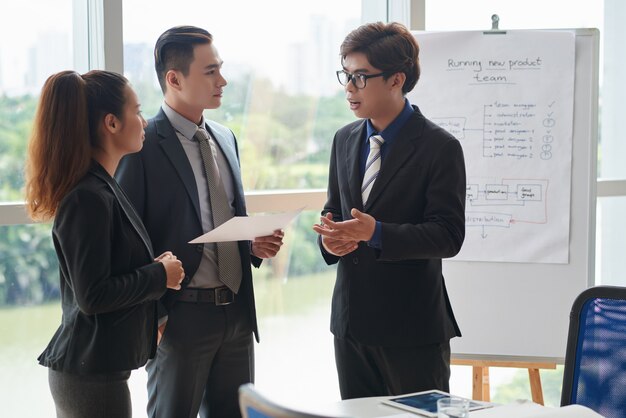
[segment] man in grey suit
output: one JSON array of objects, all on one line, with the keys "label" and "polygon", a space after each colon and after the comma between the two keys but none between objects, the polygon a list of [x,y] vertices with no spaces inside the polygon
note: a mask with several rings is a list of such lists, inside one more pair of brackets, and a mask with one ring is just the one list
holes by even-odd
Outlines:
[{"label": "man in grey suit", "polygon": [[190,245],[189,241],[219,225],[232,216],[246,216],[246,210],[240,171],[237,143],[232,132],[224,126],[203,117],[203,110],[219,108],[226,81],[220,72],[222,63],[208,31],[192,26],[170,28],[160,36],[155,47],[155,67],[165,98],[160,112],[148,124],[144,146],[140,153],[126,156],[115,175],[142,217],[156,251],[163,248],[173,251],[183,263],[187,275],[179,292],[168,292],[162,300],[160,319],[161,342],[155,359],[147,364],[149,397],[148,412],[150,417],[196,417],[199,411],[202,417],[240,417],[237,399],[238,386],[254,380],[252,333],[258,337],[252,279],[251,264],[258,267],[262,258],[274,257],[282,244],[282,231],[247,242]]}]

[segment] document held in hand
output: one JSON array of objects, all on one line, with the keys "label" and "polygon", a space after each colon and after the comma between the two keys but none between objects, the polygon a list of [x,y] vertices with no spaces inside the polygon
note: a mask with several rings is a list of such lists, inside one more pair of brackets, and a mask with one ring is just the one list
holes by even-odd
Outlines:
[{"label": "document held in hand", "polygon": [[283,229],[305,208],[301,208],[295,211],[273,214],[249,216],[236,216],[211,231],[196,238],[188,243],[192,244],[218,242],[236,241],[245,240],[252,240],[256,237],[271,235],[276,230]]}]

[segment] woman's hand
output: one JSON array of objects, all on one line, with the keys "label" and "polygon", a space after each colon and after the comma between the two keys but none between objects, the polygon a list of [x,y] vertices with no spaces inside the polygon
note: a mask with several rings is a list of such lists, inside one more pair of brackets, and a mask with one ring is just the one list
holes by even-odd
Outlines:
[{"label": "woman's hand", "polygon": [[164,253],[155,259],[155,261],[160,262],[164,265],[166,272],[167,284],[167,288],[175,290],[181,290],[181,283],[185,277],[185,273],[181,263],[174,254],[168,251]]}]

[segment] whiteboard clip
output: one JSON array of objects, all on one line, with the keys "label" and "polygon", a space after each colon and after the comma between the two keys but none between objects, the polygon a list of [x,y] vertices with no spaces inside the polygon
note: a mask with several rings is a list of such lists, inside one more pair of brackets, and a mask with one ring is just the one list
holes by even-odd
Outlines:
[{"label": "whiteboard clip", "polygon": [[491,30],[498,30],[499,28],[499,17],[497,14],[493,14],[491,17],[492,25]]},{"label": "whiteboard clip", "polygon": [[503,31],[499,30],[499,23],[500,19],[498,15],[494,13],[491,17],[491,21],[492,25],[491,26],[491,30],[482,32],[485,34],[506,34],[506,31]]}]

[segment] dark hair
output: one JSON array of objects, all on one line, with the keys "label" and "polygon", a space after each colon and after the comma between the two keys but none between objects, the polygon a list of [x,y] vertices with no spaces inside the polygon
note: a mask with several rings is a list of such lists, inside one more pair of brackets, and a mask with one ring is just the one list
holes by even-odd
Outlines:
[{"label": "dark hair", "polygon": [[155,67],[159,83],[163,92],[166,93],[166,82],[165,77],[168,71],[173,70],[177,70],[182,72],[186,76],[189,71],[189,67],[194,57],[194,46],[202,44],[210,44],[212,41],[212,35],[206,30],[193,26],[178,26],[169,29],[159,36],[155,45],[154,53]]},{"label": "dark hair", "polygon": [[36,220],[45,220],[53,217],[61,200],[78,182],[85,174],[89,167],[93,148],[97,147],[99,143],[98,125],[107,114],[112,114],[121,119],[126,99],[125,90],[128,82],[126,78],[116,73],[97,70],[81,75],[74,71],[64,71],[51,75],[45,83],[39,100],[29,144],[25,175],[26,179],[25,193],[29,215]]},{"label": "dark hair", "polygon": [[402,72],[407,76],[403,88],[403,94],[410,92],[416,84],[420,76],[419,57],[419,47],[415,38],[405,26],[396,22],[388,23],[377,22],[362,25],[348,34],[341,45],[340,52],[343,61],[348,54],[358,52],[365,54],[370,64],[381,71],[388,73],[384,78],[388,79],[393,73]]},{"label": "dark hair", "polygon": [[97,146],[99,140],[98,136],[99,134],[98,127],[103,118],[108,114],[112,114],[122,121],[123,117],[123,112],[126,101],[125,88],[130,82],[123,76],[114,72],[95,70],[82,75],[82,78],[85,82],[85,89],[87,101],[89,128],[89,137],[92,147]]}]

